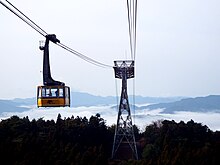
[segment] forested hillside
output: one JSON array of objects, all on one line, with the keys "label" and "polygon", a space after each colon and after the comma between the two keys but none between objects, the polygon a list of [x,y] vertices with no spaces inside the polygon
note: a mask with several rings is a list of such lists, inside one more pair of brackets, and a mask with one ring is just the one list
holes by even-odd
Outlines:
[{"label": "forested hillside", "polygon": [[177,123],[174,121],[157,121],[146,127],[145,131],[141,133],[138,130],[135,126],[135,134],[140,158],[138,161],[132,160],[110,160],[114,131],[114,126],[109,127],[105,125],[105,120],[98,114],[89,118],[74,117],[62,119],[59,114],[56,121],[50,120],[46,121],[42,119],[34,120],[31,121],[26,117],[22,119],[16,116],[0,121],[0,150],[1,164],[8,165],[28,164],[35,165],[45,164],[64,165],[87,165],[98,164],[102,165],[107,164],[115,165],[113,164],[162,165],[170,165],[174,164],[179,165],[186,165],[195,164],[204,165],[211,164],[215,165],[220,163],[220,132],[214,132],[201,124],[190,121],[186,123],[182,122]]},{"label": "forested hillside", "polygon": [[140,107],[140,109],[157,109],[161,108],[164,109],[163,113],[173,113],[176,111],[182,111],[201,112],[220,112],[220,96],[218,95],[211,95],[204,97],[188,98],[182,99],[178,101],[167,103],[161,103],[144,106]]}]

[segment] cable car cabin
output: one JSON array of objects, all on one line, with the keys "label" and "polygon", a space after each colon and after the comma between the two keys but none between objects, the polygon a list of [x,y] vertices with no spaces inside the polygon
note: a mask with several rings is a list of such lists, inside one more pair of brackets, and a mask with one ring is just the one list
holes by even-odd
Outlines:
[{"label": "cable car cabin", "polygon": [[44,45],[40,44],[39,48],[43,51],[43,85],[45,86],[38,86],[37,91],[37,106],[40,107],[61,107],[70,106],[70,88],[66,86],[64,82],[57,81],[52,78],[50,70],[49,53],[49,41],[51,41],[54,43],[59,43],[61,42],[57,39],[55,34],[49,34],[45,36],[46,38]]},{"label": "cable car cabin", "polygon": [[70,106],[70,88],[67,86],[38,86],[37,93],[37,106],[40,107],[61,107]]}]

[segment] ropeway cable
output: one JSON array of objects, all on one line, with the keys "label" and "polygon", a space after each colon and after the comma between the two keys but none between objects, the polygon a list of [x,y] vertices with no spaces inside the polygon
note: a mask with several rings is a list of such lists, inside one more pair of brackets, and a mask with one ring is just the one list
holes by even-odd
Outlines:
[{"label": "ropeway cable", "polygon": [[29,22],[26,20],[12,9],[5,4],[1,1],[0,2],[1,4],[10,11],[18,17],[27,24],[32,27],[32,28],[43,36],[45,37],[45,34],[37,28],[34,26],[33,26],[31,22]]},{"label": "ropeway cable", "polygon": [[135,0],[135,4],[134,8],[135,12],[134,15],[135,13],[134,22],[134,61],[136,58],[136,53],[137,39],[137,7],[138,3],[137,5],[137,0]]},{"label": "ropeway cable", "polygon": [[135,60],[136,54],[136,35],[137,13],[137,0],[127,0],[127,13],[128,17],[129,33],[130,48],[131,56],[132,60]]},{"label": "ropeway cable", "polygon": [[[6,0],[7,3],[17,11],[16,13],[12,8],[11,8],[0,0],[0,4],[1,4],[10,11],[31,27],[36,31],[42,35],[42,36],[46,37],[47,33],[39,26],[28,17],[16,7],[13,4]],[[90,63],[99,67],[106,68],[112,68],[112,66],[108,65],[105,64],[97,61],[76,51],[73,49],[61,43],[55,43],[59,46],[73,54],[77,56],[85,61],[89,62]],[[20,13],[21,15],[17,14]]]},{"label": "ropeway cable", "polygon": [[43,32],[41,33],[45,33],[45,37],[47,35],[49,35],[45,32],[47,31],[45,31],[40,27],[33,21],[22,12],[10,2],[8,0],[4,0],[9,4],[15,9],[22,15],[27,19],[29,20],[27,21],[30,21],[33,25],[34,23],[34,27],[35,26]]},{"label": "ropeway cable", "polygon": [[61,43],[56,43],[57,45],[70,52],[74,54],[80,58],[90,63],[100,67],[107,68],[112,68],[112,66],[108,65],[105,64],[97,61],[84,55],[83,54],[76,51],[68,47]]},{"label": "ropeway cable", "polygon": [[130,47],[131,59],[135,58],[133,57],[133,53],[132,38],[132,33],[131,18],[131,12],[130,14],[131,8],[130,9],[131,6],[129,2],[129,0],[127,0],[127,10],[128,18],[128,22],[129,28],[128,26],[129,30],[128,28],[129,32],[129,37]]},{"label": "ropeway cable", "polygon": [[[136,56],[136,45],[137,39],[136,41],[137,29],[137,0],[127,0],[127,14],[128,18],[129,34],[130,48],[131,57],[135,62]],[[135,77],[133,80],[133,115],[133,122],[135,125]]]}]

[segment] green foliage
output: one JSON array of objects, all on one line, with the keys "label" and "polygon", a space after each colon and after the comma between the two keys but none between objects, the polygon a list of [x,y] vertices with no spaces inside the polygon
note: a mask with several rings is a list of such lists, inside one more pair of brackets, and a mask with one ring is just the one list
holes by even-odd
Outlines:
[{"label": "green foliage", "polygon": [[74,118],[73,116],[63,120],[59,114],[56,122],[52,121],[46,121],[41,118],[36,121],[36,120],[29,121],[28,117],[21,119],[15,115],[6,120],[2,120],[0,123],[0,150],[1,162],[12,165],[15,164],[62,164],[62,165],[69,164],[77,164],[81,165],[88,164],[107,164],[107,161],[110,156],[110,151],[111,151],[113,135],[108,130],[103,119],[99,115],[93,116],[89,119],[78,117]]},{"label": "green foliage", "polygon": [[197,164],[202,165],[211,164],[215,165],[220,163],[220,159],[218,155],[220,151],[220,143],[219,132],[213,132],[209,130],[207,126],[204,126],[200,123],[196,123],[192,120],[186,123],[182,121],[178,123],[174,121],[170,121],[164,120],[166,121],[159,121],[152,124],[146,127],[144,134],[144,138],[147,140],[142,153],[142,157],[148,164],[157,165],[163,164],[164,165],[180,165]]},{"label": "green foliage", "polygon": [[200,123],[196,123],[192,120],[186,123],[182,121],[178,123],[174,121],[157,121],[146,127],[144,132],[140,134],[138,127],[134,125],[134,130],[138,148],[139,160],[110,160],[115,127],[115,125],[108,127],[106,126],[105,121],[99,114],[90,117],[89,119],[80,117],[79,116],[62,119],[61,115],[59,114],[56,121],[52,120],[43,121],[43,118],[31,121],[26,117],[22,119],[16,116],[0,121],[0,150],[1,164],[8,165],[22,164],[23,165],[29,164],[34,165],[44,164],[65,165],[103,165],[107,164],[114,165],[169,165],[198,165],[196,164],[203,165],[209,164],[211,165],[220,164],[220,132],[216,131],[216,132],[209,130],[207,126],[204,126]]}]

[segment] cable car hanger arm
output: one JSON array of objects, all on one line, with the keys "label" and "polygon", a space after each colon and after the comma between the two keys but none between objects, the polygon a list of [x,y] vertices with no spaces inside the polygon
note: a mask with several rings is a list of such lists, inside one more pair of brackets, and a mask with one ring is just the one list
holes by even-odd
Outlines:
[{"label": "cable car hanger arm", "polygon": [[65,86],[65,83],[58,81],[53,80],[52,76],[51,75],[50,67],[49,56],[49,41],[51,41],[56,44],[57,43],[61,42],[57,39],[55,34],[49,34],[51,35],[46,35],[46,38],[45,45],[43,46],[40,45],[40,50],[43,50],[43,84],[46,85],[51,86],[55,86],[59,85],[61,86]]}]

